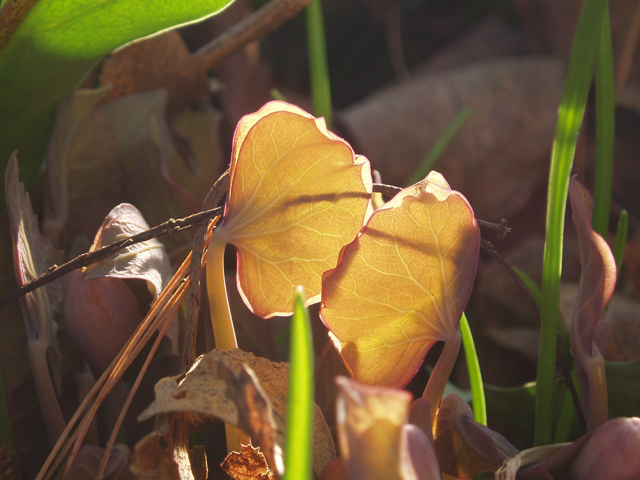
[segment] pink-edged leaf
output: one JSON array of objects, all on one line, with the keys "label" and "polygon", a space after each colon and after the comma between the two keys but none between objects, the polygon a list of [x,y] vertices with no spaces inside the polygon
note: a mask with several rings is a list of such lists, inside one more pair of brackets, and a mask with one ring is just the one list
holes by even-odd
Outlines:
[{"label": "pink-edged leaf", "polygon": [[593,203],[591,196],[584,186],[573,177],[570,182],[569,194],[573,213],[573,220],[578,232],[581,264],[581,273],[579,290],[571,327],[572,348],[585,355],[591,356],[597,328],[605,308],[613,293],[616,280],[616,269],[615,260],[610,248],[605,240],[591,228],[591,222]]},{"label": "pink-edged leaf", "polygon": [[[85,272],[85,279],[91,279],[105,277],[128,279],[141,279],[146,281],[152,294],[157,298],[173,274],[169,259],[161,242],[155,238],[147,241],[129,246],[100,262],[90,265]],[[114,208],[105,219],[96,236],[89,251],[94,251],[105,246],[149,229],[149,226],[138,209],[132,205],[124,203]]]},{"label": "pink-edged leaf", "polygon": [[612,252],[605,240],[592,229],[591,223],[593,200],[584,186],[573,177],[570,182],[569,193],[573,214],[573,219],[578,232],[581,264],[581,274],[579,288],[571,326],[571,351],[576,361],[576,372],[582,395],[582,404],[586,415],[587,425],[590,430],[608,421],[608,400],[603,357],[595,343],[596,332],[606,306],[613,293],[616,280],[616,265]]},{"label": "pink-edged leaf", "polygon": [[[15,151],[9,160],[5,176],[5,192],[13,243],[14,265],[17,282],[19,286],[23,285],[39,276],[55,263],[56,254],[51,241],[40,233],[38,220],[33,211],[29,195],[25,191],[24,186],[19,180],[17,156]],[[52,318],[52,311],[62,299],[62,286],[60,281],[49,283],[46,287],[38,289],[20,298],[23,315],[30,338],[37,339],[43,339],[47,342],[55,342],[55,323]]]},{"label": "pink-edged leaf", "polygon": [[[408,392],[389,388],[364,385],[345,377],[336,377],[336,383],[339,388],[337,404],[337,425],[341,452],[350,479],[383,479],[387,480],[440,479],[439,470],[434,454],[432,442],[419,428],[407,424],[411,396]],[[418,461],[417,455],[431,459],[431,462]]]},{"label": "pink-edged leaf", "polygon": [[355,378],[365,383],[399,387],[406,385],[421,365],[428,350],[438,341],[447,341],[457,334],[459,321],[472,289],[477,266],[480,241],[479,228],[470,205],[460,193],[453,191],[439,172],[432,172],[422,182],[403,190],[372,215],[361,234],[341,251],[338,267],[324,275],[321,318],[330,330],[349,370]]},{"label": "pink-edged leaf", "polygon": [[307,294],[306,306],[319,301],[322,274],[336,265],[340,249],[357,235],[371,209],[370,200],[372,185],[369,163],[364,157],[357,156],[346,142],[327,130],[323,119],[317,119],[295,106],[275,100],[254,114],[243,117],[236,128],[230,172],[230,186],[223,224],[213,232],[210,248],[222,248],[227,242],[236,246],[238,259],[238,287],[245,302],[253,312],[264,318],[292,313],[295,289],[301,284]]}]

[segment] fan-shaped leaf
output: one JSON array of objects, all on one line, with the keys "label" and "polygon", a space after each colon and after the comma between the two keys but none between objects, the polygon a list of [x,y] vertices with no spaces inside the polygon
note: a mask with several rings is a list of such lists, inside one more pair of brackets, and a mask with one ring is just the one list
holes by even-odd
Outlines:
[{"label": "fan-shaped leaf", "polygon": [[322,273],[336,266],[340,249],[354,238],[363,225],[370,206],[372,184],[368,159],[356,155],[347,143],[327,130],[323,119],[316,119],[305,111],[283,102],[269,102],[257,113],[244,117],[238,124],[234,139],[230,178],[229,196],[222,226],[213,232],[211,249],[231,242],[238,250],[238,286],[244,300],[254,313],[265,318],[275,315],[292,314],[296,286],[301,285],[308,294],[306,306],[319,301]]},{"label": "fan-shaped leaf", "polygon": [[431,172],[425,180],[400,192],[396,197],[374,213],[360,236],[342,250],[338,267],[324,276],[321,317],[332,333],[347,366],[355,378],[366,383],[400,387],[406,385],[420,366],[427,352],[435,342],[449,339],[457,332],[459,320],[470,295],[476,271],[480,238],[478,226],[470,206],[462,195],[452,190],[439,172]]}]

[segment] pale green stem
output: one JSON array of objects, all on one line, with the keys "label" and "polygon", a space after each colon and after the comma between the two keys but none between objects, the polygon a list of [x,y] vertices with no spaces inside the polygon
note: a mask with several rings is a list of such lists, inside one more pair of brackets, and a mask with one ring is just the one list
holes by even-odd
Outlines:
[{"label": "pale green stem", "polygon": [[608,399],[606,378],[605,371],[605,360],[594,345],[594,352],[591,357],[587,358],[582,365],[586,373],[588,380],[588,403],[585,407],[585,413],[587,424],[587,429],[590,431],[605,423],[608,419]]},{"label": "pale green stem", "polygon": [[224,255],[226,244],[217,240],[215,236],[212,236],[208,249],[206,272],[208,298],[212,324],[216,348],[223,350],[230,350],[238,347],[228,301],[226,287],[224,267]]},{"label": "pale green stem", "polygon": [[52,445],[55,445],[59,437],[65,429],[65,423],[59,406],[58,399],[49,370],[47,356],[47,351],[50,346],[49,341],[42,339],[30,339],[28,343],[28,348],[34,381],[38,398],[45,422],[48,435]]},{"label": "pale green stem", "polygon": [[[238,347],[230,311],[226,288],[224,265],[224,255],[226,244],[220,241],[213,235],[208,247],[206,270],[207,288],[210,312],[216,348],[223,350],[231,350]],[[241,451],[241,444],[249,445],[250,441],[248,435],[236,427],[227,423],[225,426],[228,452]]]},{"label": "pale green stem", "polygon": [[432,426],[434,423],[435,415],[448,380],[457,359],[460,350],[461,342],[461,335],[458,329],[455,334],[445,341],[443,350],[430,377],[423,394],[423,398],[428,401],[431,406],[431,416]]}]

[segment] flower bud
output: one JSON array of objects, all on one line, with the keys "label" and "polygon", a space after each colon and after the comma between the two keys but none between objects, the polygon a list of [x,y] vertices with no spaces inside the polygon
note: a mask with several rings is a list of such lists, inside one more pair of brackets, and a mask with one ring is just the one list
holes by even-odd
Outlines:
[{"label": "flower bud", "polygon": [[602,480],[606,479],[625,480],[640,480],[640,418],[633,417],[631,418],[616,418],[605,423],[595,430],[585,445],[572,462],[569,475],[569,480]]},{"label": "flower bud", "polygon": [[80,271],[76,270],[65,276],[63,299],[65,325],[70,336],[78,346],[92,366],[102,371],[106,369],[130,337],[140,322],[142,317],[136,298],[123,279],[107,277],[86,279]]}]

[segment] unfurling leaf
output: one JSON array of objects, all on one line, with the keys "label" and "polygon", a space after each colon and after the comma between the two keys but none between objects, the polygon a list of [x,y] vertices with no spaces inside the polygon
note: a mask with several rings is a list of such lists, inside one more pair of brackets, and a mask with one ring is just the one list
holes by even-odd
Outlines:
[{"label": "unfurling leaf", "polygon": [[591,222],[593,201],[587,189],[573,177],[570,182],[569,193],[573,214],[573,219],[577,229],[580,250],[581,270],[579,290],[571,326],[571,351],[576,361],[576,371],[582,394],[582,400],[587,420],[588,429],[592,429],[606,422],[608,418],[607,391],[603,357],[595,343],[596,331],[606,306],[613,293],[616,280],[616,267],[613,255],[606,241],[592,229]]},{"label": "unfurling leaf", "polygon": [[323,276],[321,317],[330,330],[348,368],[355,378],[365,383],[398,387],[405,386],[421,365],[428,350],[438,341],[448,341],[458,334],[458,325],[472,288],[477,265],[480,240],[479,229],[472,210],[466,199],[459,193],[451,190],[442,175],[432,171],[424,181],[403,190],[373,214],[361,234],[341,251],[338,266]]},{"label": "unfurling leaf", "polygon": [[345,377],[337,377],[336,382],[339,388],[337,404],[337,422],[341,453],[345,463],[348,479],[412,480],[417,479],[431,480],[440,479],[440,470],[434,454],[432,441],[417,427],[407,424],[411,395],[405,391],[380,387],[363,385]]},{"label": "unfurling leaf", "polygon": [[439,464],[442,471],[457,478],[464,479],[470,479],[483,472],[494,472],[509,458],[514,456],[519,452],[505,438],[481,424],[473,420],[473,414],[468,404],[458,396],[454,394],[448,394],[442,401],[437,413],[434,429],[435,449]]},{"label": "unfurling leaf", "polygon": [[301,285],[308,296],[306,306],[319,301],[322,274],[336,265],[340,249],[354,238],[363,225],[370,210],[372,184],[369,163],[364,157],[356,156],[347,143],[327,130],[323,119],[317,119],[301,109],[283,102],[275,101],[269,103],[256,113],[243,117],[237,126],[233,143],[229,193],[223,224],[213,232],[210,248],[223,248],[226,243],[234,244],[238,253],[238,286],[244,300],[252,311],[263,318],[293,313],[295,288]]}]

